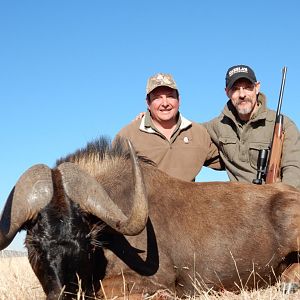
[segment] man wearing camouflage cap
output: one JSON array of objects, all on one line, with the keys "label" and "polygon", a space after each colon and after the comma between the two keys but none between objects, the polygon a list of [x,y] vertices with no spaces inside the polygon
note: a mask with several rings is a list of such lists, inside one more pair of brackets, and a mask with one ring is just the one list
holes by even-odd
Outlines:
[{"label": "man wearing camouflage cap", "polygon": [[[267,108],[265,95],[260,92],[260,83],[256,78],[254,71],[248,65],[237,65],[229,68],[226,74],[225,83],[225,92],[229,99],[222,113],[218,117],[203,125],[205,125],[213,141],[219,148],[220,154],[225,165],[227,173],[231,181],[251,182],[257,175],[257,166],[259,149],[268,149],[272,140],[276,112]],[[299,132],[295,124],[288,117],[284,116],[284,136],[283,149],[281,163],[281,181],[295,187],[300,188],[300,137]]]},{"label": "man wearing camouflage cap", "polygon": [[180,101],[179,92],[176,83],[170,74],[158,73],[149,78],[146,87],[146,101],[148,110],[142,118],[134,121],[122,129],[116,136],[130,139],[138,155],[144,156],[155,162],[158,168],[172,176],[187,181],[193,181],[201,169],[203,165],[216,169],[221,169],[221,165],[217,148],[212,142],[205,128],[201,125],[190,121],[183,117],[179,111],[179,105]]}]

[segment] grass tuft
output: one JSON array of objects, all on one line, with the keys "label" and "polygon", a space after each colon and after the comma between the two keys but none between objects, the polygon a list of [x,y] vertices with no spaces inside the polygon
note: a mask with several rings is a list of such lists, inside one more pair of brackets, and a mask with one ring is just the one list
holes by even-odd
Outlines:
[{"label": "grass tuft", "polygon": [[[27,257],[0,257],[0,300],[40,300],[45,299],[45,295],[28,261]],[[275,286],[269,286],[268,288],[249,291],[244,290],[242,286],[239,286],[239,293],[235,293],[227,291],[221,293],[210,290],[203,290],[203,283],[195,274],[195,278],[193,280],[193,284],[195,288],[195,293],[191,296],[187,296],[183,298],[178,297],[170,291],[162,290],[153,295],[144,296],[144,300],[179,300],[183,299],[188,300],[293,300],[300,299],[300,291],[290,295],[283,294],[280,290],[280,282],[279,280]],[[81,281],[78,277],[78,291],[77,295],[74,295],[74,299],[81,300],[98,300],[101,298],[92,298],[85,295],[81,288]],[[130,291],[126,291],[126,295],[122,299],[130,300]],[[107,298],[103,290],[103,286],[101,285],[104,300],[113,300]]]}]

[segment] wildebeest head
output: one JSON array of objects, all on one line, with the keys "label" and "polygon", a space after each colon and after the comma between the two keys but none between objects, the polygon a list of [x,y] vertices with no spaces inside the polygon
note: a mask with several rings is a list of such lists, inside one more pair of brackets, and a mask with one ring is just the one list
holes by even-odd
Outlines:
[{"label": "wildebeest head", "polygon": [[[130,142],[128,141],[133,175],[133,187],[132,191],[122,194],[123,201],[128,204],[127,215],[118,207],[95,177],[93,168],[105,168],[105,155],[111,155],[110,164],[115,151],[115,159],[121,159],[118,151],[119,143],[110,151],[101,145],[99,149],[85,149],[58,161],[57,167],[52,170],[45,165],[35,165],[22,175],[9,195],[0,220],[0,249],[7,247],[13,239],[18,231],[24,228],[28,229],[26,244],[28,249],[30,262],[44,289],[49,298],[56,297],[62,287],[73,281],[76,273],[83,279],[86,278],[87,288],[93,290],[92,282],[99,281],[105,272],[105,261],[101,248],[101,243],[96,240],[106,226],[121,234],[128,235],[136,235],[144,229],[148,216],[148,207],[143,179],[137,158]],[[99,140],[102,144],[106,140]],[[103,265],[99,264],[102,259]],[[98,169],[97,173],[101,174]]]}]

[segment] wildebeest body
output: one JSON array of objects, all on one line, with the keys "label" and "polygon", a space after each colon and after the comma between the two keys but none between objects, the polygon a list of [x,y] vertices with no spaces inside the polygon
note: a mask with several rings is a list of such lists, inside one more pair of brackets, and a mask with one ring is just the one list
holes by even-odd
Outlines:
[{"label": "wildebeest body", "polygon": [[[143,173],[149,195],[149,215],[154,229],[159,255],[159,268],[154,276],[158,284],[165,284],[165,288],[172,288],[171,284],[177,283],[177,292],[190,293],[193,289],[193,280],[202,283],[205,288],[216,288],[237,289],[236,283],[241,287],[247,283],[249,288],[274,283],[276,279],[274,275],[279,275],[281,262],[287,254],[296,250],[297,237],[299,237],[299,226],[300,218],[299,213],[294,213],[294,227],[291,223],[291,212],[300,212],[299,194],[293,191],[285,192],[275,187],[265,186],[259,187],[236,183],[187,183],[168,178],[165,183],[155,169],[153,175],[150,169]],[[127,237],[131,245],[146,252],[147,241],[144,233],[135,237]],[[116,274],[119,265],[110,273]],[[152,261],[152,265],[157,266],[158,262]],[[194,197],[201,193],[200,198]],[[253,270],[257,273],[253,277]],[[228,195],[224,195],[224,189]],[[108,271],[106,278],[110,275]]]},{"label": "wildebeest body", "polygon": [[[76,272],[82,280],[83,287],[88,293],[99,290],[101,280],[107,297],[116,295],[121,296],[125,291],[134,294],[153,293],[159,289],[169,289],[175,291],[179,296],[183,294],[193,294],[195,282],[203,288],[228,289],[238,289],[237,286],[251,288],[275,282],[276,278],[291,261],[286,260],[290,253],[295,253],[298,249],[300,221],[300,193],[291,187],[280,184],[258,186],[249,184],[222,182],[200,183],[189,183],[170,177],[142,159],[139,163],[143,174],[143,180],[148,202],[149,216],[145,229],[131,237],[118,232],[118,221],[114,227],[104,225],[102,220],[94,216],[86,205],[96,194],[85,196],[85,191],[93,192],[94,183],[90,183],[90,178],[96,178],[97,183],[106,191],[109,197],[128,216],[132,209],[130,199],[135,195],[133,168],[126,152],[119,148],[103,150],[96,142],[88,147],[59,161],[59,167],[51,171],[53,186],[53,198],[36,216],[25,222],[29,232],[26,239],[30,261],[49,299],[56,296],[61,288],[65,285],[67,291],[76,292]],[[81,207],[72,202],[78,196],[86,197]],[[78,174],[73,176],[73,165],[64,164],[65,160],[78,165]],[[85,173],[82,178],[87,182],[75,181],[82,169]],[[2,244],[7,244],[5,234]]]}]

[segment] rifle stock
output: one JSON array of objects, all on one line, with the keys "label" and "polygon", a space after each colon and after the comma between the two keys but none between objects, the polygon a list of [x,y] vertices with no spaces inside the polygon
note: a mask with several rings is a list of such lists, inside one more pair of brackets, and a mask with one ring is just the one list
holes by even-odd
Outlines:
[{"label": "rifle stock", "polygon": [[283,125],[283,117],[284,116],[280,115],[280,119],[279,121],[275,123],[274,130],[272,146],[266,174],[266,182],[267,184],[277,182],[280,177],[280,165],[282,153],[283,142],[284,138]]},{"label": "rifle stock", "polygon": [[282,152],[284,138],[283,123],[283,115],[280,113],[282,101],[286,75],[287,69],[285,66],[282,71],[282,79],[279,98],[274,128],[269,159],[266,174],[266,179],[265,181],[267,184],[277,182],[280,177],[280,167]]}]

